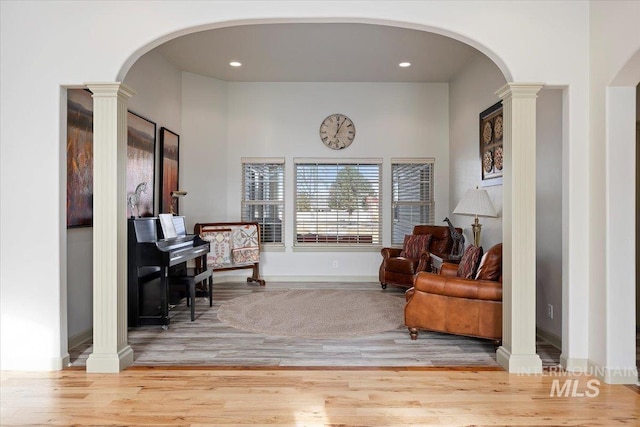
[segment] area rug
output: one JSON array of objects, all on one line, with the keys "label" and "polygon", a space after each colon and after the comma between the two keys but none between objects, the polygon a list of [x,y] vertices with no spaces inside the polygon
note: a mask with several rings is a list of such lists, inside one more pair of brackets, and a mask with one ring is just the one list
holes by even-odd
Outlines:
[{"label": "area rug", "polygon": [[222,304],[218,310],[218,319],[232,327],[242,330],[270,335],[312,338],[332,338],[366,336],[398,328],[404,324],[404,298],[380,291],[324,290],[285,290],[254,293],[231,300]]}]

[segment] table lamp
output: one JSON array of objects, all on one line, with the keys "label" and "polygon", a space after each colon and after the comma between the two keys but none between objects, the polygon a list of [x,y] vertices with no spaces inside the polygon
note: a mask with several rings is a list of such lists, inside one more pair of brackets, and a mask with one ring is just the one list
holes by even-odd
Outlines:
[{"label": "table lamp", "polygon": [[475,188],[467,191],[452,213],[462,215],[475,216],[475,220],[472,225],[472,229],[474,237],[474,245],[480,247],[481,224],[479,222],[478,217],[497,217],[497,214],[486,190]]}]

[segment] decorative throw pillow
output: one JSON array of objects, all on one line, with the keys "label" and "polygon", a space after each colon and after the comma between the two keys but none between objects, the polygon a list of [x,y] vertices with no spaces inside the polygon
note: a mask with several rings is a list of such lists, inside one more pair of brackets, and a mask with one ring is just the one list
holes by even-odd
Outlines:
[{"label": "decorative throw pillow", "polygon": [[461,259],[457,272],[458,277],[470,279],[474,278],[481,256],[482,258],[483,251],[482,247],[477,247],[473,245],[469,245],[466,249]]},{"label": "decorative throw pillow", "polygon": [[476,280],[482,280],[499,281],[502,271],[502,243],[492,248],[483,255],[475,277]]},{"label": "decorative throw pillow", "polygon": [[421,253],[425,250],[428,250],[431,242],[432,236],[431,234],[427,234],[423,235],[405,235],[404,242],[404,248],[400,255],[401,257],[410,258],[419,258]]}]

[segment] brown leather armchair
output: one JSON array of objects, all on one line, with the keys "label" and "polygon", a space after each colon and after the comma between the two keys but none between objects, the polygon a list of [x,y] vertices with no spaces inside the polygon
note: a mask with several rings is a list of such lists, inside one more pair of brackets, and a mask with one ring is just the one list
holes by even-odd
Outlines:
[{"label": "brown leather armchair", "polygon": [[448,263],[444,263],[439,274],[423,272],[417,275],[414,286],[406,291],[405,324],[409,330],[412,340],[417,339],[419,329],[490,339],[500,343],[502,336],[502,243],[491,248],[483,257],[474,280],[457,277],[458,265]]},{"label": "brown leather armchair", "polygon": [[[399,248],[383,248],[381,252],[383,259],[379,269],[379,279],[382,289],[386,289],[388,284],[400,287],[409,288],[413,286],[414,280],[417,273],[424,271],[431,271],[430,252],[441,258],[445,261],[449,260],[453,242],[451,236],[451,232],[447,226],[422,225],[416,225],[413,230],[413,235],[423,235],[430,234],[432,237],[428,249],[415,258],[408,258],[400,256],[403,249]],[[463,230],[455,228],[460,232]]]}]

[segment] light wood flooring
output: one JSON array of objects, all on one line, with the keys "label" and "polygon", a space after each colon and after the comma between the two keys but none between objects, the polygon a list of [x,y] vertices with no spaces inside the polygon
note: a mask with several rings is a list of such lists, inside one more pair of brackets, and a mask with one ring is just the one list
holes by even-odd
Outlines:
[{"label": "light wood flooring", "polygon": [[[469,370],[465,371],[410,368],[326,370],[200,369],[174,369],[166,368],[131,368],[119,374],[88,374],[80,368],[48,373],[0,372],[0,418],[3,426],[33,425],[126,426],[344,426],[509,425],[636,426],[640,424],[640,397],[637,386],[596,384],[591,377],[519,376],[501,371]],[[553,393],[555,380],[561,385],[570,380],[569,388],[577,393]]]},{"label": "light wood flooring", "polygon": [[[391,298],[404,298],[404,290],[392,287],[382,290],[378,283],[298,283],[268,282],[266,287],[240,282],[214,284],[214,306],[210,309],[205,298],[198,298],[196,306],[196,318],[194,322],[189,321],[189,311],[183,302],[172,310],[172,320],[169,329],[165,331],[159,326],[147,326],[129,329],[129,342],[134,352],[135,360],[133,366],[288,367],[381,367],[475,366],[497,367],[494,344],[486,340],[422,331],[417,341],[410,341],[408,330],[404,327],[370,336],[338,339],[324,339],[269,336],[235,329],[217,320],[217,310],[222,302],[248,293],[287,289],[349,289],[353,291],[373,290],[389,294]],[[559,360],[560,351],[542,341],[538,345],[538,351],[545,366],[556,366]],[[80,367],[86,365],[86,359],[92,350],[90,341],[70,350],[71,366]]]},{"label": "light wood flooring", "polygon": [[[562,372],[548,371],[541,375],[511,375],[496,367],[493,346],[481,340],[438,334],[422,334],[417,342],[411,342],[404,328],[369,337],[344,340],[289,339],[264,336],[232,329],[217,321],[216,310],[222,301],[247,293],[299,287],[350,287],[355,291],[376,288],[377,284],[300,284],[268,283],[267,288],[237,283],[216,285],[216,303],[211,310],[203,299],[198,300],[196,322],[190,322],[185,307],[178,306],[170,330],[164,331],[159,327],[133,328],[130,332],[130,342],[136,354],[136,365],[118,374],[87,374],[83,366],[91,348],[89,343],[72,350],[74,366],[63,371],[40,373],[0,372],[0,424],[4,426],[32,425],[135,426],[355,426],[498,425],[554,425],[608,426],[640,424],[640,390],[638,386],[606,385],[589,376],[565,376]],[[554,364],[556,355],[540,355],[547,365]],[[392,296],[403,297],[400,289],[386,289]]]}]

